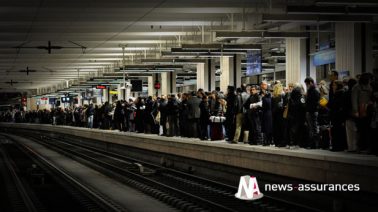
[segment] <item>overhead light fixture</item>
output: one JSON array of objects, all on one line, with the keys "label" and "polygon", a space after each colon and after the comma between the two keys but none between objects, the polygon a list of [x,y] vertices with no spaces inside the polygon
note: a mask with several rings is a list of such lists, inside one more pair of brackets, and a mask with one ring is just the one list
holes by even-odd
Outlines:
[{"label": "overhead light fixture", "polygon": [[143,59],[142,58],[141,63],[148,64],[193,64],[204,63],[207,61],[203,59],[178,59],[172,58],[174,59],[166,58],[162,58],[160,59]]},{"label": "overhead light fixture", "polygon": [[282,57],[286,58],[286,57],[285,53],[271,52],[270,54],[272,55],[269,57],[276,58],[282,58]]},{"label": "overhead light fixture", "polygon": [[367,16],[349,15],[322,15],[300,14],[290,14],[286,15],[278,14],[263,14],[263,18],[262,16],[263,21],[270,22],[312,22],[316,23],[323,22],[371,22],[373,21],[372,17]]},{"label": "overhead light fixture", "polygon": [[378,14],[378,10],[377,3],[376,5],[372,5],[368,7],[355,6],[347,7],[343,5],[339,6],[329,5],[323,7],[321,6],[305,6],[301,5],[297,6],[287,6],[287,14],[306,14],[327,15],[376,15]]},{"label": "overhead light fixture", "polygon": [[181,49],[184,50],[205,50],[203,51],[215,50],[215,52],[219,52],[222,50],[226,52],[229,50],[233,51],[244,50],[261,50],[262,46],[259,44],[182,44],[182,45]]},{"label": "overhead light fixture", "polygon": [[316,0],[315,5],[320,6],[366,6],[364,7],[371,6],[378,6],[378,2],[374,0],[366,1],[367,0],[357,1],[347,1],[343,0],[345,1],[317,1]]},{"label": "overhead light fixture", "polygon": [[217,39],[237,38],[307,38],[309,37],[309,33],[305,32],[273,32],[269,31],[255,32],[226,32],[221,31],[217,32],[214,33],[216,33],[215,35]]}]

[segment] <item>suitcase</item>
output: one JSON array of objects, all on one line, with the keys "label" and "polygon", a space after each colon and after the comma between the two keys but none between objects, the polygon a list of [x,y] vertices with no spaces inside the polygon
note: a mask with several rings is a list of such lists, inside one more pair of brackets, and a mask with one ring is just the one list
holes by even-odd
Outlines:
[{"label": "suitcase", "polygon": [[222,123],[211,123],[210,126],[210,136],[211,140],[223,140],[224,138],[223,132],[223,128]]}]

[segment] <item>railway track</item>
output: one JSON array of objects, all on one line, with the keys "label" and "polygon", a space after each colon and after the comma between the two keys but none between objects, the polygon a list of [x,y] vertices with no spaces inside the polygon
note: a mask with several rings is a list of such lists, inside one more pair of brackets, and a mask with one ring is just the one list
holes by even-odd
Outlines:
[{"label": "railway track", "polygon": [[27,211],[31,212],[50,211],[91,211],[95,212],[110,211],[127,211],[88,186],[77,180],[64,170],[56,166],[32,149],[19,143],[6,135],[0,133],[0,151],[1,161],[0,165],[2,182],[5,184],[5,189],[2,193],[7,198],[7,204],[2,204],[0,211]]},{"label": "railway track", "polygon": [[320,211],[309,207],[267,196],[262,199],[254,201],[242,201],[234,197],[237,188],[202,178],[182,172],[165,167],[159,166],[134,159],[81,144],[68,137],[62,139],[28,133],[27,137],[45,146],[68,156],[85,164],[143,192],[156,198],[178,209],[185,211],[270,211],[290,211],[294,212],[311,211]]}]

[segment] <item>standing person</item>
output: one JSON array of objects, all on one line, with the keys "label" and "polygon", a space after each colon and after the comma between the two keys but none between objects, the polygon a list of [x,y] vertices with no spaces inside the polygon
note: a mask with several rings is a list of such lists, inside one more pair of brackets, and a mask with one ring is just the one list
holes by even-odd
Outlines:
[{"label": "standing person", "polygon": [[135,120],[136,132],[139,133],[144,133],[144,128],[145,110],[145,105],[144,100],[140,97],[138,97],[135,104],[136,108]]},{"label": "standing person", "polygon": [[162,130],[159,129],[159,135],[167,136],[167,103],[166,96],[164,95],[162,95],[160,101],[158,108],[158,109],[160,113],[160,127]]},{"label": "standing person", "polygon": [[261,108],[254,106],[260,102],[261,102],[261,98],[259,94],[258,93],[258,87],[256,86],[251,86],[250,92],[250,96],[244,104],[244,108],[247,110],[248,118],[248,126],[250,126],[248,136],[248,140],[250,145],[256,145],[261,143],[262,141],[261,130],[260,109]]},{"label": "standing person", "polygon": [[134,100],[130,98],[129,101],[128,107],[127,110],[127,116],[129,123],[129,131],[131,132],[135,132],[136,128],[135,126],[136,108]]},{"label": "standing person", "polygon": [[273,90],[272,105],[273,125],[273,140],[276,147],[282,147],[286,146],[284,140],[284,122],[283,115],[284,107],[283,109],[284,95],[283,88],[282,84],[279,82],[274,85]]},{"label": "standing person", "polygon": [[225,115],[226,119],[225,123],[226,135],[226,141],[232,142],[234,137],[235,131],[235,124],[236,106],[236,102],[235,87],[233,86],[228,86],[227,91],[226,99],[227,105]]},{"label": "standing person", "polygon": [[104,129],[110,129],[111,125],[112,113],[111,115],[112,110],[111,105],[110,106],[109,102],[105,102],[104,106],[103,107],[103,113],[104,117],[103,119],[104,125],[103,123]]},{"label": "standing person", "polygon": [[332,89],[334,95],[332,99],[329,103],[330,113],[330,118],[332,127],[331,128],[331,138],[332,138],[331,142],[332,146],[331,151],[343,151],[346,146],[346,138],[345,123],[346,117],[345,108],[345,93],[343,82],[338,80],[334,80],[332,85]]},{"label": "standing person", "polygon": [[145,127],[145,133],[149,134],[152,133],[152,128],[154,124],[154,117],[152,113],[153,111],[153,106],[154,102],[152,96],[149,96],[146,101],[145,108],[145,117],[144,121]]},{"label": "standing person", "polygon": [[91,129],[93,128],[94,120],[94,115],[95,111],[94,110],[92,102],[88,107],[86,111],[87,115],[86,113],[88,121],[88,125],[87,127]]},{"label": "standing person", "polygon": [[352,109],[354,117],[356,117],[357,121],[356,120],[359,137],[358,144],[357,142],[358,149],[363,151],[368,150],[369,146],[369,140],[368,133],[369,135],[370,118],[368,115],[368,108],[372,103],[372,89],[370,85],[370,79],[371,75],[368,73],[363,73],[360,77],[357,85],[354,86],[352,90]]},{"label": "standing person", "polygon": [[96,106],[95,104],[94,111],[94,122],[93,127],[96,128],[100,128],[101,126],[101,121],[100,123],[101,118],[101,114],[100,109],[97,104]]},{"label": "standing person", "polygon": [[199,124],[200,112],[200,108],[199,106],[202,100],[201,99],[197,97],[196,92],[192,92],[192,94],[187,103],[188,107],[188,118],[190,133],[189,137],[191,137],[198,138],[200,134]]},{"label": "standing person", "polygon": [[177,101],[174,94],[171,95],[170,94],[168,99],[167,106],[167,124],[168,122],[167,136],[177,136],[178,128],[178,110],[179,110]]},{"label": "standing person", "polygon": [[372,92],[373,92],[372,96],[373,102],[372,106],[372,110],[371,131],[371,135],[370,135],[372,143],[371,144],[372,148],[372,152],[371,153],[377,156],[378,156],[378,113],[378,82],[376,77],[375,80],[372,84]]},{"label": "standing person", "polygon": [[265,146],[269,145],[273,145],[272,134],[273,129],[272,122],[272,105],[271,107],[272,99],[271,94],[268,89],[268,85],[266,81],[261,82],[261,90],[260,94],[261,98],[262,116],[262,121],[261,123],[263,135],[264,135],[263,140],[263,145]]},{"label": "standing person", "polygon": [[291,93],[288,105],[288,120],[290,128],[289,129],[290,148],[298,148],[298,147],[305,138],[305,133],[304,135],[305,127],[304,128],[305,124],[306,107],[305,103],[304,90],[301,84],[299,83],[295,83],[293,89]]},{"label": "standing person", "polygon": [[357,150],[357,142],[358,138],[356,122],[356,117],[353,116],[352,101],[352,91],[353,87],[357,84],[357,80],[351,77],[348,81],[348,89],[345,94],[345,104],[344,102],[345,108],[346,117],[345,126],[346,130],[347,148],[348,152],[356,152]]},{"label": "standing person", "polygon": [[180,136],[183,137],[189,137],[188,126],[188,112],[189,114],[187,102],[188,100],[188,95],[187,93],[183,93],[181,97],[181,101],[179,105],[179,118]]},{"label": "standing person", "polygon": [[248,142],[248,136],[249,132],[248,119],[247,109],[244,106],[245,103],[248,99],[250,95],[250,88],[252,87],[244,85],[243,83],[241,87],[242,91],[241,96],[242,96],[243,106],[243,120],[242,127],[241,131],[244,133],[240,135],[239,141],[243,140],[241,141],[245,144],[249,143]]},{"label": "standing person", "polygon": [[235,119],[236,124],[235,135],[234,135],[232,143],[238,143],[241,133],[242,129],[243,119],[244,114],[243,111],[244,108],[243,105],[242,88],[237,88],[237,92],[236,99],[235,103],[236,103],[235,107],[236,121]]},{"label": "standing person", "polygon": [[294,84],[292,83],[288,83],[288,87],[283,91],[285,92],[283,102],[283,126],[284,130],[283,137],[283,146],[289,147],[288,146],[290,143],[290,124],[288,116],[289,106],[290,100],[290,96],[292,91],[294,87]]},{"label": "standing person", "polygon": [[329,99],[327,100],[332,101],[333,95],[334,95],[332,87],[333,81],[338,80],[339,76],[338,72],[336,70],[332,70],[330,76],[330,85],[328,86],[329,88]]},{"label": "standing person", "polygon": [[210,113],[209,102],[208,97],[205,95],[203,95],[202,100],[199,106],[200,108],[200,131],[201,129],[200,135],[200,139],[203,140],[207,140],[208,138],[208,129]]},{"label": "standing person", "polygon": [[115,129],[119,129],[117,130],[122,131],[123,126],[124,114],[122,108],[122,106],[120,101],[118,101],[117,100],[116,105],[114,112],[114,121]]},{"label": "standing person", "polygon": [[308,130],[309,139],[307,139],[307,144],[305,144],[305,147],[309,149],[315,149],[319,144],[319,135],[318,118],[319,102],[320,98],[320,94],[315,85],[314,81],[311,77],[307,77],[304,81],[306,85],[307,89],[307,93],[305,101],[306,101],[306,122],[309,129]]}]

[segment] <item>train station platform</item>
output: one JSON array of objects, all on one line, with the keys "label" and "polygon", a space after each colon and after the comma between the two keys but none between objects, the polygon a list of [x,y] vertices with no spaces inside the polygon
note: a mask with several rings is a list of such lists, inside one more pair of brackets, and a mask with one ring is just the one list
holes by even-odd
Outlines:
[{"label": "train station platform", "polygon": [[284,148],[257,146],[242,144],[230,144],[224,141],[202,141],[198,139],[194,139],[175,137],[166,137],[148,134],[141,134],[126,132],[82,128],[66,126],[61,126],[30,124],[4,123],[0,123],[1,128],[25,129],[38,130],[67,134],[117,144],[168,154],[221,164],[229,166],[300,179],[317,183],[360,184],[361,190],[371,192],[378,193],[378,157],[371,155],[354,154],[343,152],[332,152],[325,150],[315,150],[297,149],[293,150]]}]

